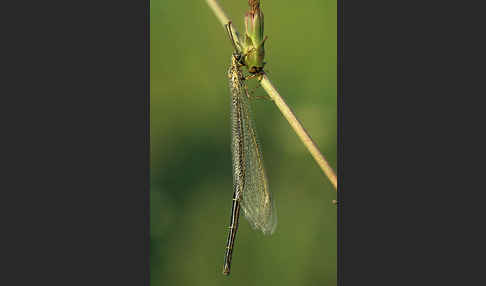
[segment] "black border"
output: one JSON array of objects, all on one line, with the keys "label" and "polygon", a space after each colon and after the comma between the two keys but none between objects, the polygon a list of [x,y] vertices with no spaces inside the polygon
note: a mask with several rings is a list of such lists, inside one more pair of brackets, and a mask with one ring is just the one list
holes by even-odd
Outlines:
[{"label": "black border", "polygon": [[3,217],[9,223],[2,223],[2,260],[7,267],[0,277],[0,285],[28,285],[32,283],[54,285],[149,285],[149,171],[150,167],[149,124],[149,8],[150,0],[121,2],[88,0],[81,2],[62,2],[11,3],[5,10],[5,22],[10,24],[1,42],[8,51],[2,65],[7,73],[3,75],[0,94],[7,102],[2,103],[5,128],[2,128],[2,165],[4,171],[0,183]]},{"label": "black border", "polygon": [[[481,9],[466,5],[440,4],[424,1],[419,4],[388,1],[341,1],[340,10],[341,22],[340,61],[339,140],[339,240],[338,281],[342,286],[345,275],[347,285],[371,284],[376,285],[459,285],[480,284],[484,279],[478,267],[477,262],[467,256],[478,254],[476,230],[481,229],[483,216],[478,216],[476,210],[483,208],[472,204],[483,200],[471,199],[471,193],[482,193],[484,182],[473,182],[477,171],[483,169],[480,165],[473,168],[468,160],[482,158],[473,147],[478,141],[474,134],[484,133],[484,121],[475,116],[484,113],[473,109],[484,104],[475,104],[468,95],[483,97],[484,87],[473,88],[474,83],[484,84],[467,65],[477,65],[478,61],[474,50],[480,47],[475,42],[483,26],[475,24]],[[346,211],[343,211],[343,196],[346,192]],[[342,186],[346,169],[346,189]],[[480,149],[485,149],[481,140]]]}]

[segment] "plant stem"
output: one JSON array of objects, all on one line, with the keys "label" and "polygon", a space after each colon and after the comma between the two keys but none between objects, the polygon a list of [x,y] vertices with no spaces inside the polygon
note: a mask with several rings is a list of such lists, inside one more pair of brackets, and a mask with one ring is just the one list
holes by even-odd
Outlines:
[{"label": "plant stem", "polygon": [[261,84],[264,89],[280,110],[283,115],[297,134],[305,146],[311,154],[321,169],[324,173],[329,179],[337,192],[337,179],[335,174],[333,170],[319,150],[305,129],[281,96],[279,94],[266,75],[264,75]]},{"label": "plant stem", "polygon": [[[319,150],[307,132],[284,100],[277,91],[268,78],[267,75],[263,75],[263,78],[261,84],[264,89],[282,113],[305,146],[311,154],[323,172],[331,182],[337,192],[337,178],[333,170]],[[206,0],[207,4],[211,8],[222,25],[224,26],[230,21],[221,7],[216,0]],[[233,26],[232,27],[232,31],[236,31]],[[236,32],[233,36],[237,37]]]}]

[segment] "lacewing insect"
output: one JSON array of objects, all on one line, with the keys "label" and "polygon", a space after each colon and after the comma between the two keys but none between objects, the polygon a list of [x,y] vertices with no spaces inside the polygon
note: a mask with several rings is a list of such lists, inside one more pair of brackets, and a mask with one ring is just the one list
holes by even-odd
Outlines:
[{"label": "lacewing insect", "polygon": [[241,209],[253,228],[261,231],[265,234],[272,234],[276,228],[277,222],[276,212],[269,189],[264,167],[262,153],[259,147],[249,102],[250,98],[243,73],[241,69],[245,64],[245,56],[238,47],[239,43],[234,41],[233,35],[229,23],[227,29],[236,51],[231,55],[231,62],[228,72],[229,85],[231,94],[231,132],[232,136],[231,143],[233,182],[233,196],[231,216],[223,269],[223,274],[229,275],[236,234],[238,227],[239,215]]}]

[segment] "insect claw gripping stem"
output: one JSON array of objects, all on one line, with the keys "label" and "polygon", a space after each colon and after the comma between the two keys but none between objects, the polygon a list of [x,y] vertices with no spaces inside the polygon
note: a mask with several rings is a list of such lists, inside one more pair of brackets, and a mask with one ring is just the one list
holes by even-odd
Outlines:
[{"label": "insect claw gripping stem", "polygon": [[259,73],[261,74],[252,74],[245,77],[245,81],[246,80],[253,78],[258,77],[258,84],[250,91],[246,88],[247,93],[249,98],[254,99],[252,98],[259,99],[263,99],[267,100],[272,101],[271,97],[267,96],[253,96],[253,93],[261,86],[261,82],[263,79],[264,72]]}]

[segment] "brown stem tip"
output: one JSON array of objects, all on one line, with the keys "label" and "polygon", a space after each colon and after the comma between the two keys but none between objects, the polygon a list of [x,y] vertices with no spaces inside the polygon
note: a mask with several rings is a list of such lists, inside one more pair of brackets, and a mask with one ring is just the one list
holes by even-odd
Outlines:
[{"label": "brown stem tip", "polygon": [[248,3],[250,7],[250,13],[256,13],[257,10],[259,10],[260,2],[260,0],[249,0]]}]

